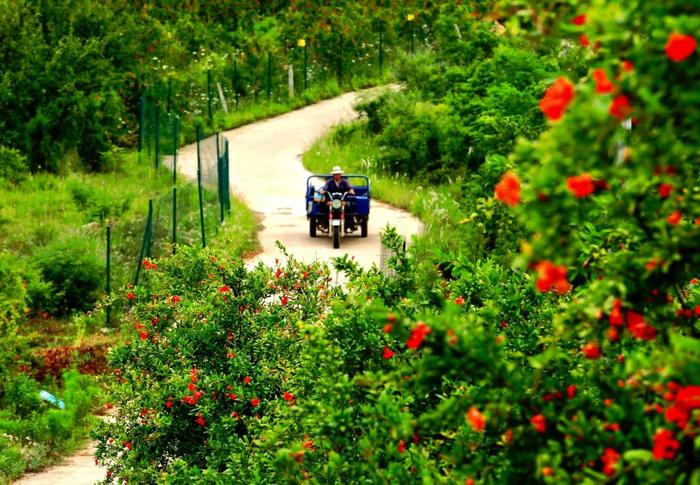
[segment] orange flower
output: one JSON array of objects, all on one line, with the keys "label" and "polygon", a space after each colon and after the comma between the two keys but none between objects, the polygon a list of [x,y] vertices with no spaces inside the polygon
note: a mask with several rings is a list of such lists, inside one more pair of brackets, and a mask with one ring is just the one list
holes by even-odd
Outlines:
[{"label": "orange flower", "polygon": [[665,49],[667,56],[674,62],[680,62],[691,56],[696,49],[697,43],[693,36],[683,34],[673,33],[669,37]]},{"label": "orange flower", "polygon": [[608,78],[606,73],[604,69],[600,68],[593,71],[592,76],[596,86],[595,91],[599,94],[607,94],[613,92],[614,86]]},{"label": "orange flower", "polygon": [[560,120],[568,106],[574,98],[574,85],[566,77],[558,77],[555,81],[546,91],[544,96],[540,102],[539,106],[542,111],[549,120],[554,121]]},{"label": "orange flower", "polygon": [[673,225],[677,225],[681,222],[682,218],[682,212],[677,210],[678,211],[675,211],[666,218],[666,220],[669,224]]},{"label": "orange flower", "polygon": [[510,171],[502,175],[500,182],[495,187],[495,191],[494,195],[496,199],[512,207],[517,205],[520,201],[520,190],[521,186],[518,178],[514,172]]},{"label": "orange flower", "polygon": [[471,406],[467,414],[467,419],[470,425],[474,431],[479,432],[483,432],[485,428],[485,418],[476,406]]}]

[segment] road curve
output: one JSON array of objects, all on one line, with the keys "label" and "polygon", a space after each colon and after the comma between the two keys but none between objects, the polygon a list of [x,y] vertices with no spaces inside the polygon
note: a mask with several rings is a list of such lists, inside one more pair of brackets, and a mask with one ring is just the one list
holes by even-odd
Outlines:
[{"label": "road curve", "polygon": [[[307,177],[310,173],[302,166],[301,157],[314,141],[329,131],[333,126],[356,119],[357,114],[352,107],[360,95],[372,95],[377,89],[356,93],[350,93],[272,118],[222,133],[229,140],[230,156],[230,180],[233,193],[243,200],[258,216],[262,226],[258,234],[263,251],[252,259],[252,264],[261,261],[271,266],[281,255],[274,242],[281,241],[289,253],[304,261],[326,260],[348,253],[365,267],[380,263],[380,248],[379,231],[389,223],[409,240],[411,235],[417,234],[422,228],[421,222],[407,212],[374,200],[371,203],[368,237],[350,236],[343,238],[340,249],[334,249],[328,236],[310,237],[304,198]],[[178,171],[189,179],[196,180],[197,161],[195,144],[180,148],[178,156]]]}]

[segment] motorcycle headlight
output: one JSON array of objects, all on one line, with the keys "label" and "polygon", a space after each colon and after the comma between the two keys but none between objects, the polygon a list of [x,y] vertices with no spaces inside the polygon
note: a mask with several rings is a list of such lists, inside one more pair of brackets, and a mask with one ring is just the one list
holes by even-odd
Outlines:
[{"label": "motorcycle headlight", "polygon": [[335,200],[332,200],[332,204],[331,204],[333,209],[340,209],[342,205],[342,204],[341,200],[337,199],[333,199]]}]

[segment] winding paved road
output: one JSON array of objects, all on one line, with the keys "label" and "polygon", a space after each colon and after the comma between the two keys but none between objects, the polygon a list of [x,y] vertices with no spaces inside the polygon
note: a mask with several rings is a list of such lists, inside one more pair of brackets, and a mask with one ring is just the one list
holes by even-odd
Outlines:
[{"label": "winding paved road", "polygon": [[[340,249],[333,250],[330,237],[310,238],[304,199],[307,178],[310,173],[301,164],[301,157],[311,144],[335,125],[350,121],[358,116],[353,107],[360,93],[349,93],[312,105],[305,108],[222,133],[229,140],[231,189],[259,216],[263,229],[257,234],[263,250],[251,262],[262,261],[270,265],[281,255],[275,244],[277,240],[281,241],[290,254],[304,261],[325,260],[348,253],[365,267],[380,263],[380,250],[379,231],[389,223],[408,239],[422,229],[420,221],[405,211],[374,200],[371,203],[368,237],[350,236],[343,238]],[[195,181],[197,168],[196,145],[190,145],[179,150],[178,171]],[[364,91],[371,96],[375,90]]]}]

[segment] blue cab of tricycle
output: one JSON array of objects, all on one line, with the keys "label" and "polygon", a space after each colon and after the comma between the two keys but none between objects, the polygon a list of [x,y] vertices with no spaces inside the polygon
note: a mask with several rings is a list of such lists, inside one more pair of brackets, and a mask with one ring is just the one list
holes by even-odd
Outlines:
[{"label": "blue cab of tricycle", "polygon": [[[343,235],[353,233],[359,229],[360,237],[367,237],[367,227],[369,218],[371,194],[369,178],[365,175],[353,174],[348,174],[341,177],[349,182],[355,191],[355,195],[348,194],[345,199],[347,203],[345,207],[345,221]],[[310,222],[310,237],[316,237],[317,230],[330,235],[328,224],[329,211],[323,195],[319,192],[326,182],[333,177],[329,174],[313,174],[307,178],[305,200],[307,217]]]}]

